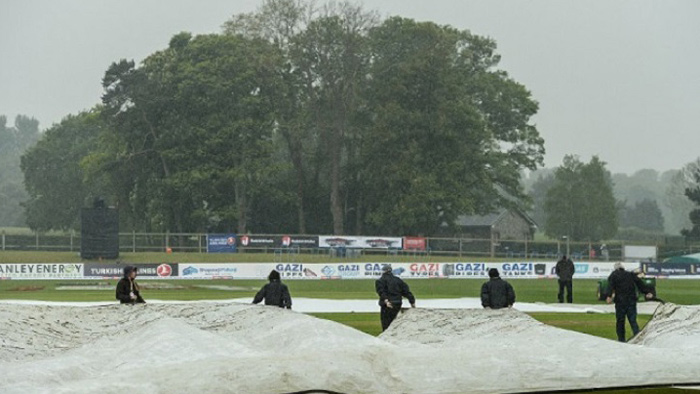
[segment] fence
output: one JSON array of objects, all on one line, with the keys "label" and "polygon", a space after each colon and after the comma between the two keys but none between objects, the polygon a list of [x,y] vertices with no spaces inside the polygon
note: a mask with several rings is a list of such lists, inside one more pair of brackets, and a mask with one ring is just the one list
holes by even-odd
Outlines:
[{"label": "fence", "polygon": [[[275,255],[275,261],[294,261],[300,253],[311,254],[328,254],[332,257],[345,257],[352,258],[360,255],[387,254],[420,257],[425,255],[540,260],[552,260],[563,254],[567,254],[577,261],[615,261],[624,259],[624,242],[608,243],[604,249],[598,244],[557,241],[494,240],[487,239],[445,238],[428,237],[425,243],[425,250],[375,249],[340,250],[336,248],[303,247],[283,248],[270,246],[264,247],[239,247],[240,253],[269,253]],[[163,252],[169,250],[176,252],[205,253],[207,249],[207,233],[141,233],[119,233],[120,252]],[[3,231],[1,235],[1,250],[26,250],[79,252],[81,240],[79,233],[72,232],[43,234],[39,233],[26,233],[14,234]],[[700,245],[677,242],[657,245],[659,260],[673,256],[700,252]]]}]

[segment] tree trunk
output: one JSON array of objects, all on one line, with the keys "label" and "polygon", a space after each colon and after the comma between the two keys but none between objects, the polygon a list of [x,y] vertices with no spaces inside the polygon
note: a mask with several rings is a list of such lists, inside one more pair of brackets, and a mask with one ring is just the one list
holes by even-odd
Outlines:
[{"label": "tree trunk", "polygon": [[356,217],[356,235],[362,235],[363,228],[362,223],[362,201],[361,196],[358,195],[356,203],[356,207],[355,211]]},{"label": "tree trunk", "polygon": [[299,234],[306,234],[305,218],[304,197],[304,182],[303,169],[298,167],[297,172],[297,194],[298,206],[297,210],[298,216]]},{"label": "tree trunk", "polygon": [[298,138],[294,138],[288,130],[284,129],[283,128],[282,133],[287,143],[293,165],[296,173],[297,189],[297,202],[298,224],[298,230],[300,234],[306,234],[305,217],[305,201],[304,192],[305,178],[303,160],[302,143]]},{"label": "tree trunk", "polygon": [[330,193],[331,211],[333,222],[333,227],[334,235],[344,235],[344,223],[343,200],[341,194],[341,173],[341,155],[342,151],[341,147],[342,143],[341,132],[340,130],[334,130],[330,141],[331,145],[330,149],[331,153],[330,157],[331,163],[331,189]]},{"label": "tree trunk", "polygon": [[234,190],[237,209],[237,230],[238,234],[245,234],[247,230],[247,201],[244,183],[239,181],[240,182],[236,182],[235,190]]},{"label": "tree trunk", "polygon": [[185,231],[184,227],[182,223],[182,218],[180,217],[179,216],[176,225],[177,231],[179,234],[177,237],[177,245],[182,248],[185,247],[185,238],[181,234],[185,233]]}]

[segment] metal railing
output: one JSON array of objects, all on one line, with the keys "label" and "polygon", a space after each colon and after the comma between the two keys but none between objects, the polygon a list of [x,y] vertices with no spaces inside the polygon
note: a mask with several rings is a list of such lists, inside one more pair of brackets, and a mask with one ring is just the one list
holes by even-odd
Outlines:
[{"label": "metal railing", "polygon": [[[577,261],[587,261],[624,260],[624,242],[609,242],[603,249],[601,244],[557,241],[507,240],[427,237],[425,250],[377,249],[348,249],[340,256],[338,249],[318,248],[240,247],[239,253],[269,253],[281,261],[293,261],[301,254],[327,254],[332,257],[343,257],[352,258],[360,255],[387,254],[420,258],[427,255],[538,260],[553,260],[566,253]],[[207,253],[207,233],[144,233],[132,232],[119,234],[120,252],[174,252]],[[76,232],[53,233],[8,233],[3,230],[0,234],[0,250],[23,250],[80,252],[81,235]],[[700,243],[657,243],[659,260],[673,256],[700,252]]]}]

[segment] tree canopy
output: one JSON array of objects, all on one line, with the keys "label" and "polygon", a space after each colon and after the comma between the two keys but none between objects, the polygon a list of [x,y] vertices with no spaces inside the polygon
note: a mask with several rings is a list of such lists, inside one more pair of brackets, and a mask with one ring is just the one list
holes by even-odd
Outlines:
[{"label": "tree canopy", "polygon": [[26,218],[21,203],[28,197],[23,184],[22,173],[20,167],[20,159],[26,150],[33,146],[40,137],[39,128],[39,123],[36,119],[23,115],[16,115],[13,126],[8,126],[6,116],[0,116],[0,202],[0,226],[24,226]]},{"label": "tree canopy", "polygon": [[696,239],[700,239],[700,158],[697,161],[689,164],[684,168],[684,174],[686,178],[686,184],[688,185],[685,190],[685,194],[690,201],[695,205],[694,209],[690,212],[689,217],[691,223],[691,227],[683,230],[682,234],[689,238]]},{"label": "tree canopy", "polygon": [[45,131],[38,143],[27,151],[21,158],[21,167],[24,174],[24,181],[30,198],[24,203],[27,223],[31,228],[38,230],[63,229],[78,228],[80,209],[89,199],[98,196],[90,193],[89,187],[84,181],[84,173],[80,166],[82,159],[95,149],[97,139],[101,132],[102,124],[99,118],[99,112],[94,111],[69,116]]},{"label": "tree canopy", "polygon": [[548,236],[555,238],[566,236],[575,241],[597,241],[610,239],[615,236],[618,228],[618,218],[617,205],[613,193],[613,187],[610,174],[605,168],[605,164],[598,157],[594,156],[589,163],[584,163],[574,156],[566,156],[561,166],[556,169],[553,182],[546,195],[545,206],[546,215],[545,232]]},{"label": "tree canopy", "polygon": [[651,231],[659,233],[663,233],[664,227],[664,220],[660,209],[656,201],[651,199],[645,199],[630,205],[624,204],[621,210],[620,221],[620,227],[635,227],[639,229]]},{"label": "tree canopy", "polygon": [[[223,33],[195,36],[185,32],[173,36],[168,47],[147,57],[140,65],[124,59],[113,63],[104,74],[102,104],[89,113],[68,118],[49,131],[40,149],[67,148],[63,167],[41,166],[37,151],[26,156],[25,177],[32,186],[29,210],[34,228],[63,228],[73,226],[76,210],[97,192],[119,208],[123,227],[136,230],[274,232],[432,234],[444,223],[451,224],[459,214],[486,213],[503,206],[526,204],[528,197],[519,183],[521,170],[535,170],[542,162],[545,143],[530,120],[539,108],[528,90],[497,67],[500,59],[493,40],[447,26],[395,17],[383,20],[374,13],[349,3],[330,3],[321,7],[300,0],[269,0],[255,13],[236,15],[225,23]],[[62,177],[69,180],[70,190],[58,192],[59,185],[42,185],[36,180]],[[39,212],[71,203],[73,207],[42,222]],[[82,145],[67,149],[75,133],[90,135]],[[53,202],[63,192],[67,198]]]}]

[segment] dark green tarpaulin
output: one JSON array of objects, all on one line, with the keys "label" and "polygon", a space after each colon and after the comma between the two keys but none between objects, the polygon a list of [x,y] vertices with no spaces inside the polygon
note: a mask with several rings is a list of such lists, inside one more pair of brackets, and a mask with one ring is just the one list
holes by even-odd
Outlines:
[{"label": "dark green tarpaulin", "polygon": [[696,263],[694,264],[700,263],[700,253],[695,253],[697,254],[692,254],[680,256],[673,257],[668,259],[663,262],[665,263],[684,263],[691,264]]}]

